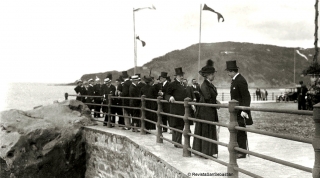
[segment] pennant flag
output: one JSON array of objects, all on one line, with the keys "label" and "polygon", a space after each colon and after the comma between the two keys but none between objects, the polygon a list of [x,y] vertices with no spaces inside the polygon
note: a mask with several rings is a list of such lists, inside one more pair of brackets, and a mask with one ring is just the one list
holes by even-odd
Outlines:
[{"label": "pennant flag", "polygon": [[134,9],[133,11],[139,11],[145,9],[157,10],[156,9],[153,5],[150,7],[146,7]]},{"label": "pennant flag", "polygon": [[204,5],[203,10],[207,10],[215,13],[218,15],[218,23],[221,17],[222,18],[222,22],[224,22],[224,17],[219,13],[215,11],[211,8],[209,7],[205,4]]},{"label": "pennant flag", "polygon": [[142,42],[142,43],[143,48],[146,44],[144,41],[140,40],[139,36],[137,36],[136,39]]},{"label": "pennant flag", "polygon": [[306,59],[308,61],[307,55],[306,57],[304,54],[303,54],[298,51],[300,50],[296,50],[297,54],[298,54],[302,57]]}]

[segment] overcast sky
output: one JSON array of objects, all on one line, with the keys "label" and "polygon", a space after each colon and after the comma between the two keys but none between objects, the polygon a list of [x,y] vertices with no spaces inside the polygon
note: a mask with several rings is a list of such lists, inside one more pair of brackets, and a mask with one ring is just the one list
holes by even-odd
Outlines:
[{"label": "overcast sky", "polygon": [[137,43],[138,66],[142,65],[156,57],[161,56],[175,49],[182,49],[199,42],[200,3],[204,3],[224,16],[225,22],[218,23],[216,14],[208,11],[202,11],[202,42],[209,43],[228,41],[260,43],[281,46],[312,48],[314,40],[314,0],[270,0],[266,1],[256,0],[210,0],[206,1],[184,0],[179,1],[173,0],[169,1],[157,0],[151,1],[111,0],[97,0],[91,1],[71,0],[0,0],[0,61],[1,82],[23,82],[62,83],[73,82],[84,74],[114,70],[122,71],[133,67],[134,61],[133,8],[145,7],[154,5],[157,10],[142,10],[135,13],[136,34],[147,43],[143,48],[141,43]]}]

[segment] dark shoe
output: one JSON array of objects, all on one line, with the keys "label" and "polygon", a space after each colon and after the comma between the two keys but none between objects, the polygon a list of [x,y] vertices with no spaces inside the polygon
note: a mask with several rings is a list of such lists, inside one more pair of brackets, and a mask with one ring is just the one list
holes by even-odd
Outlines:
[{"label": "dark shoe", "polygon": [[246,154],[237,154],[237,159],[246,158]]},{"label": "dark shoe", "polygon": [[184,148],[182,146],[174,145],[174,147],[179,148]]}]

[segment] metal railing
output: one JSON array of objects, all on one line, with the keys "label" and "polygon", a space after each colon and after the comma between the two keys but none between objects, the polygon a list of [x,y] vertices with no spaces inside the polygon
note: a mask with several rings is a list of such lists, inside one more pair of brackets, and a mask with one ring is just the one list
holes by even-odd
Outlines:
[{"label": "metal railing", "polygon": [[[183,104],[185,108],[185,112],[184,116],[165,113],[162,109],[163,103],[168,103],[168,101],[164,100],[163,101],[161,96],[155,99],[146,98],[144,95],[140,97],[119,97],[108,95],[108,105],[101,104],[85,103],[83,104],[92,105],[108,106],[108,112],[105,113],[108,117],[107,127],[109,128],[113,125],[121,125],[119,124],[111,123],[111,116],[117,116],[111,113],[111,107],[117,107],[135,109],[141,109],[141,117],[133,117],[121,115],[116,115],[120,117],[129,117],[135,119],[139,119],[141,122],[141,127],[139,127],[143,136],[147,132],[152,133],[145,129],[145,122],[156,124],[157,131],[156,136],[156,142],[161,144],[165,140],[175,145],[183,147],[183,157],[190,157],[192,153],[196,154],[214,161],[228,167],[226,172],[231,173],[232,177],[238,177],[239,172],[243,173],[252,177],[262,177],[258,175],[238,167],[237,160],[237,152],[244,153],[280,164],[297,169],[312,173],[314,178],[320,178],[320,103],[314,106],[314,111],[285,110],[283,109],[273,109],[239,106],[239,102],[235,100],[229,101],[229,104],[211,104],[190,102],[190,98],[187,98],[183,101],[176,101],[175,104]],[[314,168],[307,167],[265,155],[255,152],[246,150],[239,147],[237,141],[237,131],[239,130],[274,137],[311,144],[313,145],[315,156]],[[309,139],[285,134],[274,133],[257,129],[247,128],[238,126],[237,117],[237,110],[243,110],[265,112],[283,113],[305,115],[313,116],[313,118],[315,125],[315,135],[313,139]],[[229,108],[230,120],[229,124],[209,121],[193,118],[189,116],[190,105],[220,108]],[[230,134],[229,139],[229,143],[225,143],[197,135],[191,133],[189,122],[190,120],[201,123],[220,126],[228,128]],[[222,146],[227,147],[229,152],[229,163],[223,161],[209,156],[190,148],[190,136]],[[164,115],[184,120],[184,129],[182,130],[163,125],[162,120],[162,115]],[[183,144],[178,143],[166,138],[162,134],[162,128],[167,128],[183,134],[184,140]],[[141,107],[132,107],[112,105],[112,99],[116,99],[114,98],[141,100]],[[144,116],[146,111],[156,113],[157,115],[157,122],[148,119]],[[150,101],[157,102],[157,110],[154,110],[146,108],[145,101]],[[68,96],[77,96],[79,95],[68,95],[66,92],[65,97],[67,101]],[[88,97],[86,96],[79,96],[81,97]],[[100,121],[95,119],[93,120]]]}]

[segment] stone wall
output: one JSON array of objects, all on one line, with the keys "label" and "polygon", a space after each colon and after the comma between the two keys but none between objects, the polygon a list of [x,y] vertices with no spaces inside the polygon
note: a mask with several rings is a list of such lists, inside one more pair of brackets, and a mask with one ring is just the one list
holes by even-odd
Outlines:
[{"label": "stone wall", "polygon": [[159,158],[146,150],[126,137],[89,128],[85,128],[83,131],[84,137],[86,141],[87,161],[86,165],[87,169],[86,172],[85,177],[104,178],[132,178],[136,177],[138,178],[155,177],[160,178],[164,177],[173,178],[187,177],[186,175],[164,162]]}]

